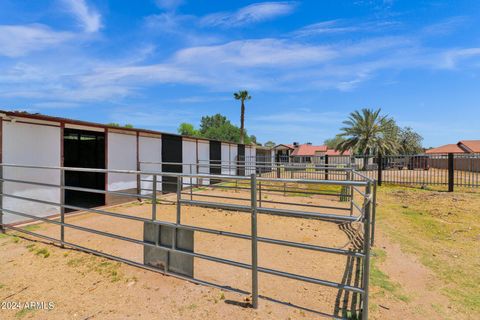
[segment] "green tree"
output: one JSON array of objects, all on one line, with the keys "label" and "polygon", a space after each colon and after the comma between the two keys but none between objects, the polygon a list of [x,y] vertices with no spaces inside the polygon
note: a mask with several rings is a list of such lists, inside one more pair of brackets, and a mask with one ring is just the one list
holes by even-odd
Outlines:
[{"label": "green tree", "polygon": [[346,139],[338,145],[338,150],[343,151],[352,150],[355,152],[366,155],[382,154],[382,155],[397,151],[396,130],[399,130],[393,119],[385,115],[381,115],[381,109],[375,110],[365,108],[360,111],[356,111],[352,112],[347,120],[342,123],[346,126],[341,129],[340,137]]},{"label": "green tree", "polygon": [[182,135],[191,136],[198,136],[198,131],[195,129],[193,124],[187,123],[186,124],[185,122],[180,124],[177,130],[178,133]]},{"label": "green tree", "polygon": [[[241,130],[230,122],[226,117],[220,114],[216,114],[212,116],[202,116],[199,130],[196,130],[192,124],[186,123],[182,123],[177,130],[179,134],[185,135],[202,137],[215,140],[228,141],[238,143],[240,143]],[[248,136],[245,131],[244,143],[247,144],[256,143],[256,136]]]},{"label": "green tree", "polygon": [[276,143],[272,141],[268,141],[264,143],[264,146],[267,147],[271,148],[275,147]]},{"label": "green tree", "polygon": [[115,123],[114,122],[106,124],[109,126],[116,127],[132,128],[134,128],[132,124],[127,124],[123,125],[123,126],[118,123]]},{"label": "green tree", "polygon": [[328,139],[325,140],[324,143],[329,149],[333,149],[337,150],[338,147],[341,142],[345,141],[345,138],[341,137],[340,135],[336,135],[334,138]]},{"label": "green tree", "polygon": [[247,90],[242,90],[235,93],[234,94],[234,98],[241,101],[241,107],[240,128],[240,143],[244,143],[245,131],[244,123],[245,111],[245,100],[250,100],[251,98]]},{"label": "green tree", "polygon": [[411,127],[405,127],[400,129],[398,133],[398,141],[399,149],[398,151],[402,154],[408,154],[406,155],[422,153],[423,149],[422,145],[423,137],[412,129]]},{"label": "green tree", "polygon": [[200,134],[204,135],[210,128],[215,127],[220,127],[223,125],[230,124],[230,121],[224,116],[220,114],[216,114],[212,116],[204,116],[201,118],[200,127],[200,131],[199,129]]}]

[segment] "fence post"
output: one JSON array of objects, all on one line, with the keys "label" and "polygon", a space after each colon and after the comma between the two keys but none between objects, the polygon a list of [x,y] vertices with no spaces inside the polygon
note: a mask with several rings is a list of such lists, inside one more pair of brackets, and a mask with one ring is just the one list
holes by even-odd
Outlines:
[{"label": "fence post", "polygon": [[60,232],[61,247],[63,248],[64,247],[65,229],[64,225],[65,223],[65,206],[64,208],[65,202],[65,171],[62,167],[62,169],[60,169],[60,219],[61,223]]},{"label": "fence post", "polygon": [[[180,224],[181,222],[181,195],[183,180],[181,175],[177,176],[177,192],[176,197],[177,195],[176,206],[176,224]],[[175,250],[177,249],[176,245],[177,239],[177,228],[176,226],[173,230],[172,237],[172,249]]]},{"label": "fence post", "polygon": [[370,236],[371,218],[370,220],[372,198],[368,198],[371,196],[371,182],[368,182],[365,192],[367,198],[365,199],[364,212],[364,217],[363,221],[364,225],[364,245],[363,249],[364,253],[363,268],[363,278],[362,276],[363,284],[363,288],[364,292],[363,295],[362,316],[362,320],[368,320],[369,287],[370,255]]},{"label": "fence post", "polygon": [[[193,178],[191,175],[190,180],[190,200],[193,200]],[[193,167],[191,163],[190,166],[190,174],[193,175],[193,170],[192,172]],[[196,180],[198,180],[198,177],[196,177]],[[197,173],[198,175],[198,170]]]},{"label": "fence post", "polygon": [[371,227],[371,246],[374,246],[375,233],[376,213],[376,205],[377,199],[376,195],[377,191],[377,181],[374,181],[373,184],[373,189],[372,208]]},{"label": "fence post", "polygon": [[329,156],[327,155],[325,155],[325,159],[324,163],[325,167],[325,180],[329,180],[329,172],[327,168],[328,168],[329,160]]},{"label": "fence post", "polygon": [[378,154],[377,160],[377,164],[378,168],[377,169],[378,171],[377,176],[378,186],[381,186],[382,184],[382,169],[383,162],[382,155],[380,154]]},{"label": "fence post", "polygon": [[251,231],[252,269],[252,306],[254,309],[258,308],[258,268],[257,233],[257,190],[256,175],[252,173],[250,177],[251,181]]},{"label": "fence post", "polygon": [[4,234],[5,233],[5,229],[3,223],[3,165],[0,165],[0,234]]},{"label": "fence post", "polygon": [[152,220],[154,221],[156,220],[157,202],[157,176],[155,173],[153,176],[152,195]]},{"label": "fence post", "polygon": [[448,192],[453,192],[454,190],[454,154],[452,153],[448,153]]}]

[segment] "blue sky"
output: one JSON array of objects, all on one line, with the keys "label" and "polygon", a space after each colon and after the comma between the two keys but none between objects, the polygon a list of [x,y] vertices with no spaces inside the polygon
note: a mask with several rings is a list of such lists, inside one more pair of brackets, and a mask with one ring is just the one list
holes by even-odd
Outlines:
[{"label": "blue sky", "polygon": [[264,2],[240,1],[146,0],[142,1],[50,0],[39,1],[1,0],[0,5],[0,109],[23,110],[92,121],[130,123],[138,127],[174,132],[180,122],[198,123],[201,116],[219,112],[226,115],[235,123],[239,123],[239,107],[232,97],[234,91],[247,88],[254,98],[247,105],[246,128],[262,142],[272,140],[278,143],[305,142],[320,143],[336,134],[350,112],[364,107],[381,108],[403,126],[411,126],[425,137],[424,145],[428,147],[465,139],[480,139],[480,1],[402,1],[398,0],[292,1]]}]

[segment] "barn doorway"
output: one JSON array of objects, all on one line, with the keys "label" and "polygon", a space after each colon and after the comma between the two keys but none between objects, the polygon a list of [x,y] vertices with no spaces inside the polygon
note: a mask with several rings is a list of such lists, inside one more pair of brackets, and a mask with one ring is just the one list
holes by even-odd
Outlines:
[{"label": "barn doorway", "polygon": [[[180,136],[162,134],[162,171],[167,172],[182,173],[182,166],[183,158],[182,137]],[[172,177],[162,176],[162,192],[176,192],[177,188],[177,177]]]},{"label": "barn doorway", "polygon": [[245,164],[249,162],[250,160],[251,159],[246,159],[245,154],[245,145],[243,144],[239,144],[238,147],[238,152],[237,175],[241,176],[245,176]]},{"label": "barn doorway", "polygon": [[[72,167],[105,169],[105,132],[86,131],[66,128],[64,131],[63,144],[64,142],[64,167]],[[94,189],[101,190],[105,190],[105,173],[99,173],[87,172],[65,171],[65,185],[68,186]],[[75,206],[86,208],[90,208],[105,205],[105,194],[71,190],[65,190],[65,204]],[[66,211],[75,211],[67,208]]]},{"label": "barn doorway", "polygon": [[[217,141],[210,141],[209,148],[210,170],[210,174],[215,175],[221,175],[222,170],[221,165],[221,142]],[[220,181],[216,179],[211,179],[210,182],[212,184],[219,183]]]}]

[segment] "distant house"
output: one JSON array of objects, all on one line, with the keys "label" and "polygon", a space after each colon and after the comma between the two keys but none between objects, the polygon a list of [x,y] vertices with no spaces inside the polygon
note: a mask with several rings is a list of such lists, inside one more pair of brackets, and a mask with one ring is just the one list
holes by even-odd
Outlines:
[{"label": "distant house", "polygon": [[426,150],[425,154],[445,154],[450,153],[459,154],[463,154],[480,153],[480,140],[462,140],[455,144],[448,144],[427,150]]},{"label": "distant house", "polygon": [[331,149],[324,145],[319,145],[315,146],[310,143],[300,144],[295,142],[292,144],[279,144],[273,148],[275,156],[276,162],[318,162],[314,159],[319,159],[325,155],[332,156],[350,156],[350,152],[347,151],[342,154],[341,152]]}]

